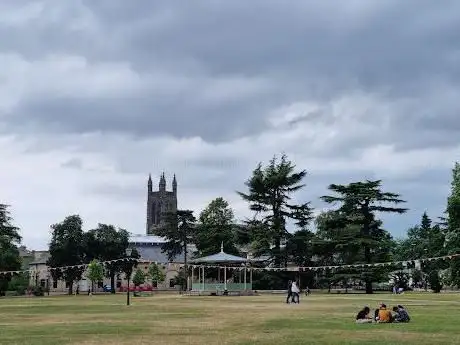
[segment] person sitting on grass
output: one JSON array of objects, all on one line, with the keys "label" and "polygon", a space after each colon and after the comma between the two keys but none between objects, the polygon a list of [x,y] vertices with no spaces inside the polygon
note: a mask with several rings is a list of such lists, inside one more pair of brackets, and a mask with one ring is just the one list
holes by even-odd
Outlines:
[{"label": "person sitting on grass", "polygon": [[395,311],[394,322],[402,323],[406,323],[410,321],[410,317],[409,315],[403,306],[399,305],[394,307],[393,308],[394,313]]},{"label": "person sitting on grass", "polygon": [[358,313],[356,317],[356,323],[362,324],[363,323],[372,323],[372,318],[370,315],[370,308],[366,306],[360,311]]},{"label": "person sitting on grass", "polygon": [[391,323],[393,320],[393,318],[390,310],[387,309],[385,304],[382,303],[379,308],[378,317],[378,322],[381,323]]}]

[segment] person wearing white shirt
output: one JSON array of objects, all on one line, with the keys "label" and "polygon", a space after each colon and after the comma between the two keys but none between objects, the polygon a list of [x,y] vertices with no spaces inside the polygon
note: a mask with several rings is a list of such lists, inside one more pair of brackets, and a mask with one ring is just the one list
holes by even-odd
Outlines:
[{"label": "person wearing white shirt", "polygon": [[291,288],[293,297],[292,298],[292,302],[295,303],[299,303],[300,301],[300,290],[298,286],[296,281],[294,281],[293,283],[292,281],[292,286]]}]

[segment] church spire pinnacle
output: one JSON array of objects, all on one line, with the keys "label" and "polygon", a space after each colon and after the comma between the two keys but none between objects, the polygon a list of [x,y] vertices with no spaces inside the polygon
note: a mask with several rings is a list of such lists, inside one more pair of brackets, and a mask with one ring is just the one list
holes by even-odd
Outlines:
[{"label": "church spire pinnacle", "polygon": [[151,192],[153,191],[153,188],[151,175],[149,172],[148,183],[148,191]]},{"label": "church spire pinnacle", "polygon": [[164,171],[161,175],[159,185],[159,190],[161,191],[165,191],[166,189],[166,181]]}]

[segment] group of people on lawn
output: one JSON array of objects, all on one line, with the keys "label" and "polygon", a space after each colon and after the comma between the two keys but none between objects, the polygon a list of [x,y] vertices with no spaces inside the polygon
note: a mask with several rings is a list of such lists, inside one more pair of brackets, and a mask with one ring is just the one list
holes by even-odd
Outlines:
[{"label": "group of people on lawn", "polygon": [[369,307],[365,307],[357,314],[356,319],[356,323],[394,323],[406,323],[410,321],[409,315],[406,309],[401,305],[396,306],[391,309],[393,310],[387,309],[386,305],[383,303],[380,304],[378,309],[375,310],[374,315],[372,315]]}]

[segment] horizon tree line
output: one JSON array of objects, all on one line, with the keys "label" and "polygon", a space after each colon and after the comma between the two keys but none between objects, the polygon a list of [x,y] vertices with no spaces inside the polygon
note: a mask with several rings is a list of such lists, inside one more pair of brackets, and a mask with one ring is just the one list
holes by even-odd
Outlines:
[{"label": "horizon tree line", "polygon": [[[266,258],[266,264],[280,268],[293,264],[300,266],[327,265],[335,266],[357,264],[371,264],[384,261],[413,259],[416,253],[420,258],[460,252],[460,165],[456,162],[452,172],[451,193],[447,201],[445,217],[434,224],[425,211],[422,216],[421,223],[409,229],[405,239],[395,240],[384,227],[380,215],[387,213],[404,214],[409,209],[399,206],[406,203],[398,193],[384,191],[381,180],[366,180],[343,184],[332,184],[328,186],[329,194],[321,197],[322,201],[328,204],[333,208],[314,217],[310,201],[294,202],[296,194],[305,188],[306,170],[300,170],[284,154],[279,157],[274,156],[265,166],[260,162],[245,182],[246,191],[237,192],[247,204],[253,215],[238,226],[233,211],[228,202],[220,197],[211,201],[196,218],[192,210],[180,210],[167,216],[166,226],[157,230],[157,234],[167,239],[162,249],[170,260],[183,254],[185,281],[188,273],[188,249],[191,244],[196,245],[198,255],[203,256],[218,253],[223,242],[225,252],[239,256],[242,248],[250,249],[254,256]],[[94,229],[84,232],[81,216],[71,214],[60,223],[52,225],[49,266],[56,267],[89,263],[93,260],[106,261],[123,258],[129,243],[129,233],[112,225],[100,224]],[[302,273],[305,284],[330,286],[340,284],[347,286],[352,282],[362,282],[366,293],[373,293],[374,284],[387,280],[390,273],[398,268],[370,267],[366,269],[349,269],[336,272],[323,272],[321,277],[315,277],[310,273]],[[21,240],[18,228],[14,227],[6,205],[0,205],[0,255],[0,270],[18,270],[21,265],[18,248]],[[420,271],[414,270],[412,279],[418,283],[422,282],[437,291],[444,285],[460,287],[460,259],[454,259],[450,262],[425,264]],[[286,273],[256,273],[256,284],[268,288],[284,287]],[[65,279],[71,292],[73,282],[81,279],[82,269],[54,270],[53,279]],[[113,288],[116,275],[127,270],[122,264],[114,262],[105,268]],[[0,276],[0,293],[6,291],[12,277]],[[393,279],[400,284],[407,283],[407,276],[401,272]],[[288,231],[288,224],[292,224],[294,232]],[[134,251],[133,258],[139,255]]]}]

